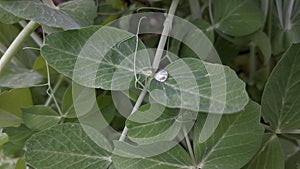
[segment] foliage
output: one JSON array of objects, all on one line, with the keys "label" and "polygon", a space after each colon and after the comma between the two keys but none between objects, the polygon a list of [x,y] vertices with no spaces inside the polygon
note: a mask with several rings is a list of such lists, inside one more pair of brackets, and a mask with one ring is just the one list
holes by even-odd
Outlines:
[{"label": "foliage", "polygon": [[[77,168],[129,169],[151,168],[166,169],[299,169],[300,165],[300,75],[300,40],[299,27],[300,1],[259,0],[179,0],[168,1],[156,0],[141,1],[137,0],[72,0],[68,1],[36,0],[0,0],[0,50],[1,54],[0,67],[0,169],[23,169],[27,167],[35,169]],[[147,32],[137,35],[144,23],[143,12],[155,12],[164,16],[165,8],[169,14],[161,20],[153,17],[151,21],[153,27],[147,26]],[[184,18],[202,31],[186,32],[189,24],[176,25],[178,18],[172,16],[176,12],[177,16]],[[183,33],[182,39],[158,35],[153,25],[160,25],[159,31]],[[215,60],[203,57],[203,55],[214,56],[218,54],[223,64]],[[38,30],[28,28],[30,24],[39,25]],[[137,30],[129,30],[131,25]],[[2,62],[8,57],[10,62]],[[167,49],[167,53],[159,52]],[[13,44],[22,42],[19,46]],[[117,18],[123,19],[113,22]]]}]

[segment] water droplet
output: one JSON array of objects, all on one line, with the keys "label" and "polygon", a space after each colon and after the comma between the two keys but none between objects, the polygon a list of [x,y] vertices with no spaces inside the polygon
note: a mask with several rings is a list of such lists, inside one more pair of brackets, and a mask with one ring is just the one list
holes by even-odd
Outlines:
[{"label": "water droplet", "polygon": [[154,76],[155,79],[160,82],[165,82],[167,80],[168,76],[168,72],[166,70],[162,69],[163,70],[158,71]]}]

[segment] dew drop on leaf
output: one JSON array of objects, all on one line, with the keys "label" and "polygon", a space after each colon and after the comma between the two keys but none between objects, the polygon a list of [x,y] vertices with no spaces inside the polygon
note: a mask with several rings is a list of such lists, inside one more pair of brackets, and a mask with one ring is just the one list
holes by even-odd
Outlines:
[{"label": "dew drop on leaf", "polygon": [[155,79],[160,82],[165,82],[167,80],[168,76],[168,72],[166,70],[162,69],[163,70],[158,71],[154,76]]}]

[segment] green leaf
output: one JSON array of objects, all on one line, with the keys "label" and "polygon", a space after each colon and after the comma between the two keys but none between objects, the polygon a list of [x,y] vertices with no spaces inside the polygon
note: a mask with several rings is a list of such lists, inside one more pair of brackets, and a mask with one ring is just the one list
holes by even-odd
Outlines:
[{"label": "green leaf", "polygon": [[129,136],[131,140],[140,144],[148,144],[163,141],[172,141],[178,134],[184,124],[188,123],[192,123],[193,120],[196,120],[197,112],[194,112],[187,110],[174,109],[166,108],[164,106],[157,104],[147,104],[140,107],[140,109],[130,116],[126,122],[126,126],[128,130],[127,136]]},{"label": "green leaf", "polygon": [[5,143],[9,141],[8,136],[6,133],[0,133],[0,147]]},{"label": "green leaf", "polygon": [[21,127],[9,127],[4,129],[4,132],[7,133],[7,134],[9,138],[9,142],[5,143],[3,146],[3,150],[5,155],[10,156],[20,157],[23,156],[24,150],[25,141],[34,133],[36,132],[28,128],[23,125],[19,126]]},{"label": "green leaf", "polygon": [[73,103],[72,90],[72,86],[70,86],[65,92],[63,97],[62,104],[62,111],[65,117],[70,118],[75,118],[77,117],[75,109]]},{"label": "green leaf", "polygon": [[42,76],[38,73],[34,71],[18,67],[13,66],[9,66],[0,76],[0,87],[17,88],[24,88],[33,86],[42,82],[43,80]]},{"label": "green leaf", "polygon": [[281,133],[291,130],[300,128],[300,104],[299,106],[300,97],[296,94],[300,92],[300,78],[299,74],[300,68],[300,44],[296,44],[291,46],[287,52],[283,55],[281,59],[273,70],[266,84],[264,92],[262,98],[262,114],[265,121],[269,123],[274,131]]},{"label": "green leaf", "polygon": [[114,103],[112,99],[112,96],[102,95],[101,95],[96,98],[96,100],[99,108],[101,112],[101,113],[108,124],[112,122],[113,118],[114,118],[116,113],[116,109],[114,105]]},{"label": "green leaf", "polygon": [[55,125],[59,122],[61,118],[58,114],[58,113],[51,109],[47,107],[43,106],[34,106],[32,107],[23,108],[22,110],[23,120],[25,125],[31,129],[38,130],[42,130],[51,127]]},{"label": "green leaf", "polygon": [[136,39],[134,35],[128,32],[118,29],[110,27],[101,27],[93,26],[77,30],[55,33],[48,36],[41,52],[42,56],[46,59],[49,64],[59,72],[71,78],[76,82],[83,86],[95,88],[101,88],[107,90],[124,90],[133,86],[132,82],[135,73],[146,75],[151,69],[149,57],[147,50],[141,41],[138,42],[138,48],[136,66],[136,72],[133,68]]},{"label": "green leaf", "polygon": [[0,109],[0,127],[15,127],[19,126],[22,122],[22,119],[19,117],[15,115],[4,110]]},{"label": "green leaf", "polygon": [[103,149],[99,147],[96,143],[92,141],[90,137],[86,134],[86,130],[92,130],[89,128],[85,128],[85,130],[78,124],[63,124],[49,128],[38,133],[32,136],[26,143],[27,151],[25,155],[26,160],[29,164],[35,168],[42,168],[55,169],[60,168],[71,169],[78,169],[87,168],[91,169],[96,168],[106,168],[111,164],[110,154]]},{"label": "green leaf", "polygon": [[32,100],[30,90],[27,88],[23,88],[21,89],[14,89],[7,91],[2,92],[0,95],[0,127],[7,127],[12,126],[10,127],[15,127],[19,126],[22,121],[21,118],[21,108],[31,106],[32,104]]},{"label": "green leaf", "polygon": [[83,26],[87,26],[92,24],[94,19],[96,16],[96,11],[97,9],[93,0],[75,0],[61,4],[56,8],[54,8],[42,3],[40,0],[28,0],[24,1],[16,0],[0,0],[0,6],[7,11],[18,17],[23,18],[34,21],[38,23],[52,27],[67,29],[74,29],[79,28]]},{"label": "green leaf", "polygon": [[26,164],[24,159],[18,159],[17,163],[16,164],[15,169],[26,169]]},{"label": "green leaf", "polygon": [[190,109],[188,110],[216,113],[233,113],[242,110],[248,102],[248,96],[245,90],[245,85],[230,68],[222,65],[207,63],[198,59],[190,58],[183,59],[180,59],[173,62],[164,68],[168,72],[169,76],[165,82],[160,82],[154,79],[151,83],[150,88],[150,96],[157,102],[168,107],[177,108]]},{"label": "green leaf", "polygon": [[299,162],[300,156],[300,151],[299,151],[290,157],[289,158],[286,162],[285,168],[288,169],[300,169],[300,160]]},{"label": "green leaf", "polygon": [[166,152],[162,154],[156,156],[144,158],[130,158],[121,156],[113,155],[112,160],[113,158],[113,163],[116,169],[148,169],[152,168],[161,169],[192,169],[195,167],[194,166],[191,159],[186,151],[179,145],[177,145],[177,146]]},{"label": "green leaf", "polygon": [[263,129],[260,125],[260,106],[252,101],[245,107],[245,109],[239,113],[227,115],[223,115],[220,121],[218,126],[214,132],[206,141],[202,138],[206,133],[203,127],[208,115],[203,113],[198,114],[198,119],[195,125],[194,138],[194,145],[195,157],[198,164],[198,168],[205,169],[213,169],[217,168],[228,169],[239,169],[247,163],[255,154],[259,148],[262,140]]},{"label": "green leaf", "polygon": [[21,19],[15,16],[1,8],[0,9],[0,22],[7,24],[13,24],[19,22]]},{"label": "green leaf", "polygon": [[250,34],[254,32],[263,26],[264,18],[263,11],[259,8],[259,4],[255,1],[251,0],[218,0],[213,2],[213,11],[214,15],[215,27],[225,34],[233,36],[244,36]]},{"label": "green leaf", "polygon": [[249,164],[242,169],[284,169],[284,160],[283,153],[281,148],[280,143],[277,136],[275,135],[274,135],[264,140],[264,143],[259,151],[256,155],[250,162]]}]

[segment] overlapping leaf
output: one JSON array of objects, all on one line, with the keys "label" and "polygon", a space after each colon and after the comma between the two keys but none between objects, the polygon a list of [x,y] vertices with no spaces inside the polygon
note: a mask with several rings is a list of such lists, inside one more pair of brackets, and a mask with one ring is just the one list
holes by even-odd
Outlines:
[{"label": "overlapping leaf", "polygon": [[125,31],[110,27],[99,27],[95,26],[77,30],[62,32],[53,34],[47,37],[46,43],[42,48],[42,55],[52,67],[53,67],[59,72],[71,78],[76,82],[84,86],[109,90],[124,90],[129,88],[134,85],[132,83],[135,74],[144,74],[151,69],[149,57],[147,50],[141,41],[138,42],[138,50],[135,56],[136,43],[136,39],[133,34]]},{"label": "overlapping leaf", "polygon": [[274,69],[269,78],[264,91],[262,98],[262,114],[264,118],[271,126],[276,132],[283,132],[296,129],[300,127],[300,104],[298,104],[300,101],[300,97],[296,94],[300,92],[300,78],[299,74],[300,70],[300,44],[293,44],[289,49],[284,55],[277,65]]},{"label": "overlapping leaf", "polygon": [[207,114],[200,113],[198,116],[198,120],[195,125],[194,138],[194,146],[195,156],[197,163],[198,168],[205,169],[213,169],[217,168],[228,169],[239,169],[243,166],[254,156],[256,152],[259,148],[262,139],[263,129],[260,125],[260,106],[254,102],[250,102],[245,108],[244,110],[238,113],[229,115],[223,115],[221,120],[218,125],[218,126],[211,136],[204,142],[200,140],[202,140],[202,134],[208,131],[203,131],[202,129],[205,123],[207,116]]},{"label": "overlapping leaf", "polygon": [[66,29],[74,29],[79,28],[83,26],[87,26],[92,24],[94,19],[96,16],[96,11],[97,9],[93,0],[75,0],[61,4],[57,8],[53,8],[43,3],[39,0],[0,0],[0,7],[11,13],[16,16],[37,22],[38,23],[52,27],[56,27]]},{"label": "overlapping leaf", "polygon": [[216,28],[220,30],[223,33],[233,36],[244,36],[250,34],[254,32],[263,26],[264,17],[262,11],[259,7],[259,5],[256,1],[250,0],[218,0],[213,2],[213,9],[215,24]]},{"label": "overlapping leaf", "polygon": [[26,145],[27,149],[26,156],[26,161],[32,166],[36,168],[45,168],[54,169],[58,168],[73,169],[77,169],[88,168],[86,169],[100,168],[107,169],[111,162],[110,157],[110,153],[103,149],[90,139],[90,138],[85,132],[88,128],[83,129],[79,124],[65,124],[56,126],[42,131],[34,135],[27,141]]},{"label": "overlapping leaf", "polygon": [[198,59],[190,58],[183,59],[180,59],[168,65],[165,69],[169,75],[168,79],[164,83],[154,80],[152,81],[150,87],[150,96],[159,103],[168,107],[189,109],[190,110],[208,112],[221,114],[222,113],[231,113],[239,111],[248,103],[248,96],[245,90],[245,84],[236,76],[235,72],[228,67],[216,64],[207,63]]}]

